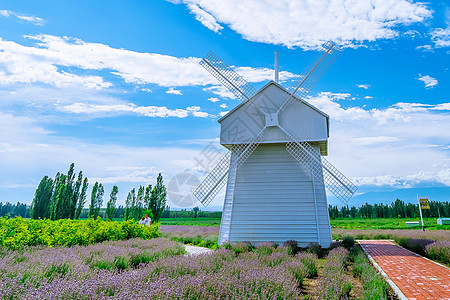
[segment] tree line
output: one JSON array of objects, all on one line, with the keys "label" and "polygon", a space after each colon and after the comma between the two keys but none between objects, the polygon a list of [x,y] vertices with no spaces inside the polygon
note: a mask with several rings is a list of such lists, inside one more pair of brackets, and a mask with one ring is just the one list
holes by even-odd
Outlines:
[{"label": "tree line", "polygon": [[7,201],[4,205],[1,201],[0,204],[0,217],[4,217],[6,216],[11,217],[15,217],[19,216],[25,218],[29,218],[30,216],[30,210],[28,205],[17,202],[17,204],[12,204],[8,202]]},{"label": "tree line", "polygon": [[[359,207],[352,206],[350,209],[348,205],[340,207],[329,205],[329,215],[331,219],[344,218],[416,218],[420,217],[419,208],[419,204],[407,203],[399,199],[397,199],[390,204],[376,204],[372,205],[367,203]],[[423,214],[423,217],[450,217],[450,202],[429,201],[430,203],[430,210],[422,210]]]},{"label": "tree line", "polygon": [[[95,218],[101,215],[102,211],[103,197],[105,192],[102,184],[96,181],[93,187],[91,193],[89,209],[83,209],[87,199],[88,180],[81,171],[75,177],[74,164],[72,163],[69,168],[67,174],[57,173],[54,179],[44,175],[37,188],[29,211],[29,216],[34,219],[45,218],[53,220],[64,219],[77,219],[86,217]],[[118,187],[114,185],[111,190],[104,214],[107,219],[113,219],[118,214],[122,213],[126,220],[131,219],[139,220],[143,214],[149,214],[156,223],[162,215],[166,204],[166,189],[163,183],[162,174],[158,174],[157,181],[155,188],[150,185],[146,187],[140,185],[137,195],[134,188],[129,192],[126,202],[125,207],[120,206],[116,207]]]}]

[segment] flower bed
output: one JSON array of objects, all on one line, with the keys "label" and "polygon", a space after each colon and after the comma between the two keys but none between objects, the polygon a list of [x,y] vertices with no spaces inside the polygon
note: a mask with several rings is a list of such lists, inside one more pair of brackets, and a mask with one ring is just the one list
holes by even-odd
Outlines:
[{"label": "flower bed", "polygon": [[262,245],[255,248],[246,248],[254,251],[237,253],[232,250],[220,249],[208,255],[188,256],[180,256],[184,251],[181,244],[162,238],[145,241],[138,238],[126,241],[106,242],[95,245],[66,248],[31,247],[17,251],[9,251],[0,261],[0,298],[49,299],[134,299],[138,298],[167,299],[299,299],[301,281],[310,274],[311,264],[315,264],[316,256],[309,254],[290,255],[285,247],[275,248],[275,245]]}]

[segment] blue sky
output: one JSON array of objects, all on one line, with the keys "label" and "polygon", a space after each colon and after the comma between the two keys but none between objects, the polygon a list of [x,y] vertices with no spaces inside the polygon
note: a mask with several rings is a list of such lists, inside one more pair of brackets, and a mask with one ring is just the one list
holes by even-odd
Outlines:
[{"label": "blue sky", "polygon": [[[54,176],[57,171],[66,171],[71,161],[93,182],[97,180],[105,184],[107,195],[114,184],[119,186],[119,203],[123,203],[130,188],[155,183],[158,172],[162,172],[167,184],[178,173],[192,173],[200,179],[206,174],[195,162],[205,147],[218,147],[219,124],[216,119],[240,103],[197,63],[209,50],[213,51],[257,88],[273,78],[273,52],[279,50],[282,85],[288,87],[316,55],[321,45],[330,39],[342,47],[343,52],[306,100],[330,115],[331,121],[328,160],[356,183],[360,193],[408,188],[450,186],[450,75],[450,6],[444,1],[423,2],[399,0],[269,1],[254,0],[104,1],[5,1],[0,5],[0,201],[30,203],[37,185],[44,175]],[[224,197],[219,193],[211,207],[220,207]]]}]

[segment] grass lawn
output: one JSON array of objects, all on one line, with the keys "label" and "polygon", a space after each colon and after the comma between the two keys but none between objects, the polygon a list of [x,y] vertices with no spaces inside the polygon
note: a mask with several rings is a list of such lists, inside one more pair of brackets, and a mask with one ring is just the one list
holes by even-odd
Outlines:
[{"label": "grass lawn", "polygon": [[[406,227],[405,221],[420,221],[420,219],[333,219],[331,223],[332,228],[351,229],[420,229],[422,225],[413,227]],[[195,226],[220,226],[220,218],[163,218],[160,220],[162,225],[172,225]],[[450,230],[450,225],[437,225],[436,218],[426,218],[424,220],[426,229],[431,230]]]},{"label": "grass lawn", "polygon": [[192,226],[220,226],[220,223],[221,219],[219,218],[162,218],[160,219],[161,225],[173,225]]},{"label": "grass lawn", "polygon": [[[353,229],[420,229],[421,227],[420,218],[416,219],[338,219],[330,220],[331,226],[332,228]],[[437,218],[425,218],[424,221],[426,229],[431,230],[450,230],[450,225],[437,225]],[[420,225],[412,227],[406,227],[405,221],[419,221]]]}]

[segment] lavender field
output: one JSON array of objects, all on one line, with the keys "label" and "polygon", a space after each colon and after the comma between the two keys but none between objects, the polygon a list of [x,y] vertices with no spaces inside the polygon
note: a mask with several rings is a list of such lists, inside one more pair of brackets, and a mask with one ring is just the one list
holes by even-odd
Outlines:
[{"label": "lavender field", "polygon": [[209,255],[185,256],[182,244],[162,238],[149,240],[133,239],[126,241],[107,242],[88,246],[76,246],[69,248],[32,247],[20,250],[3,252],[0,261],[0,298],[7,299],[129,299],[141,298],[164,299],[300,299],[302,278],[310,276],[310,269],[316,265],[316,256],[309,254],[290,255],[286,247],[275,248],[271,245],[262,245],[255,249],[250,248],[245,244],[237,244],[230,250],[220,249]]}]

